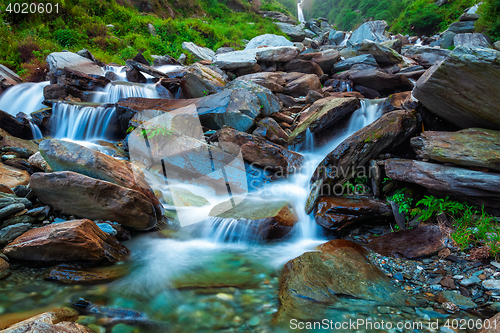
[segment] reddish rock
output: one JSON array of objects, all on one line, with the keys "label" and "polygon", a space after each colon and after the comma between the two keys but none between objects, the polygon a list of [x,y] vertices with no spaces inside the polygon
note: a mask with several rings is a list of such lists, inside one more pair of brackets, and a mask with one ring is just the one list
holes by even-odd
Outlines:
[{"label": "reddish rock", "polygon": [[449,288],[455,290],[456,288],[456,286],[453,279],[451,278],[446,278],[442,280],[439,283],[441,286]]},{"label": "reddish rock", "polygon": [[18,185],[28,185],[30,178],[30,174],[26,171],[17,169],[13,167],[0,163],[0,184],[6,185],[10,188],[14,188]]},{"label": "reddish rock", "polygon": [[379,237],[372,238],[366,246],[370,249],[385,256],[400,257],[404,257],[409,259],[413,259],[425,256],[432,256],[445,248],[446,235],[442,231],[439,226],[431,225],[408,230],[404,230],[397,232],[389,233]]},{"label": "reddish rock", "polygon": [[480,333],[500,333],[500,313],[497,313],[496,315],[491,318],[487,319],[486,326],[489,328],[483,328],[477,332]]},{"label": "reddish rock", "polygon": [[30,140],[24,140],[16,137],[10,136],[5,136],[0,143],[0,147],[2,151],[6,152],[10,151],[16,153],[20,157],[27,158],[39,151],[38,150],[38,144]]},{"label": "reddish rock", "polygon": [[312,74],[291,73],[299,77],[295,79],[287,82],[285,89],[283,93],[290,96],[295,97],[299,97],[306,96],[310,90],[314,90],[320,93],[322,92],[321,87],[321,83],[317,75]]},{"label": "reddish rock", "polygon": [[113,262],[124,260],[129,253],[128,249],[119,243],[116,239],[99,229],[93,221],[86,219],[47,225],[41,228],[31,229],[17,238],[4,249],[3,253],[12,259],[49,262],[74,261]]},{"label": "reddish rock", "polygon": [[265,118],[259,122],[256,130],[254,130],[253,135],[259,135],[272,142],[281,145],[285,145],[288,141],[288,135],[279,125],[273,118]]},{"label": "reddish rock", "polygon": [[368,69],[353,73],[350,77],[354,84],[359,85],[376,90],[376,91],[391,92],[398,90],[408,91],[412,89],[413,85],[410,80],[406,77],[402,75],[396,74],[389,74],[383,71],[375,69]]},{"label": "reddish rock", "polygon": [[280,92],[284,91],[284,87],[286,83],[282,77],[280,73],[268,72],[260,72],[257,73],[245,75],[238,77],[239,80],[250,81],[260,85],[269,89],[274,93]]},{"label": "reddish rock", "polygon": [[320,66],[316,63],[311,61],[296,59],[295,59],[285,64],[284,69],[285,71],[290,72],[296,72],[308,74],[314,74],[318,76],[318,77],[324,75],[323,71]]}]

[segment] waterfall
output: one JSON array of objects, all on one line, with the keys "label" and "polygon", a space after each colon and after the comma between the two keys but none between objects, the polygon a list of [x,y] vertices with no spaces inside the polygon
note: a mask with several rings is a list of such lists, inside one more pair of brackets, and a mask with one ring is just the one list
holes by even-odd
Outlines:
[{"label": "waterfall", "polygon": [[28,115],[33,112],[45,107],[42,103],[44,99],[43,94],[43,88],[49,84],[48,80],[44,82],[36,83],[22,83],[14,86],[6,90],[0,97],[0,110],[4,111],[14,116],[18,113],[22,112]]},{"label": "waterfall", "polygon": [[346,31],[344,38],[344,39],[339,46],[345,46],[351,35],[351,33],[347,33]]},{"label": "waterfall", "polygon": [[41,131],[39,127],[31,121],[29,121],[31,130],[32,131],[33,139],[35,140],[43,138],[42,132]]},{"label": "waterfall", "polygon": [[133,97],[154,98],[160,98],[155,88],[155,84],[142,84],[132,83],[121,81],[110,82],[103,90],[94,92],[93,102],[98,103],[115,103],[119,100],[123,98]]},{"label": "waterfall", "polygon": [[301,23],[305,22],[305,20],[302,8],[303,0],[300,0],[297,4],[298,19]]},{"label": "waterfall", "polygon": [[116,121],[116,107],[78,105],[63,103],[65,102],[58,102],[53,105],[53,110],[51,124],[54,137],[60,139],[67,138],[73,140],[81,140],[102,139],[106,138],[106,134],[109,124]]}]

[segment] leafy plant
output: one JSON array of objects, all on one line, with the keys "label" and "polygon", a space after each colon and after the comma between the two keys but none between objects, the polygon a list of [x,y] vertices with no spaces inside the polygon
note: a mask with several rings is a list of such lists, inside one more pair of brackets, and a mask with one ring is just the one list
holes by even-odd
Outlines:
[{"label": "leafy plant", "polygon": [[402,188],[395,191],[393,195],[387,198],[387,201],[396,203],[399,207],[399,213],[405,213],[408,219],[408,217],[412,207],[413,198],[407,198],[405,192],[406,192],[406,188]]}]

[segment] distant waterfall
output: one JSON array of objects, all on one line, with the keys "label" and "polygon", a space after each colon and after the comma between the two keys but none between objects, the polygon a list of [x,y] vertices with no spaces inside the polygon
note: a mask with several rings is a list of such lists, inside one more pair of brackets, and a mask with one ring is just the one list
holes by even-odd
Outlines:
[{"label": "distant waterfall", "polygon": [[305,22],[305,20],[302,8],[303,0],[300,0],[297,4],[298,19],[301,23]]}]

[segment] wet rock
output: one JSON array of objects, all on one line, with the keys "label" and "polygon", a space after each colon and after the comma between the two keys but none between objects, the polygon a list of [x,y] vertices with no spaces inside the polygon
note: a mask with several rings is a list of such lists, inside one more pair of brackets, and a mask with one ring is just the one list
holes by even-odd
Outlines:
[{"label": "wet rock", "polygon": [[458,34],[469,33],[473,33],[475,29],[475,22],[473,21],[458,21],[460,22],[455,22],[451,24],[447,30]]},{"label": "wet rock", "polygon": [[15,194],[10,187],[7,186],[3,184],[0,184],[0,192],[2,193],[11,194]]},{"label": "wet rock", "polygon": [[239,221],[249,233],[258,239],[263,240],[278,239],[283,237],[289,233],[298,220],[298,218],[292,207],[285,201],[266,201],[254,200],[247,198],[239,202],[227,201],[215,206],[210,212],[210,216],[216,217],[222,219],[233,219]]},{"label": "wet rock", "polygon": [[91,268],[82,267],[81,265],[67,264],[61,264],[52,269],[49,273],[43,277],[47,280],[51,280],[67,284],[93,284],[110,282],[118,279],[126,274],[127,269],[123,265],[119,266],[110,266]]},{"label": "wet rock", "polygon": [[190,191],[184,188],[170,185],[167,191],[163,191],[162,196],[163,200],[170,206],[183,207],[201,207],[207,205],[209,202],[204,198],[200,196],[196,195]]},{"label": "wet rock", "polygon": [[[6,205],[3,201],[2,203],[0,211],[0,219],[4,219],[12,215],[22,211],[26,208],[24,204],[19,202],[15,202]],[[4,201],[6,199],[4,198],[0,199],[0,200]]]},{"label": "wet rock", "polygon": [[476,47],[491,48],[492,46],[487,36],[481,33],[466,33],[462,34],[457,34],[455,35],[453,40],[455,47],[462,46],[469,46]]},{"label": "wet rock", "polygon": [[390,206],[387,202],[371,198],[356,198],[334,197],[323,197],[318,201],[317,211],[315,215],[316,222],[323,227],[332,230],[340,230],[346,227],[349,227],[355,224],[367,221],[380,220],[386,220],[392,218],[392,210]]},{"label": "wet rock", "polygon": [[0,246],[4,246],[23,234],[27,231],[32,228],[31,224],[27,223],[19,223],[17,224],[12,225],[2,228],[0,231]]},{"label": "wet rock", "polygon": [[397,74],[389,74],[383,71],[375,69],[368,69],[356,72],[351,75],[350,78],[356,85],[360,85],[381,92],[393,92],[396,90],[408,91],[412,89],[413,85],[409,79],[403,75]]},{"label": "wet rock", "polygon": [[432,159],[444,163],[453,163],[458,165],[485,168],[493,170],[500,171],[500,162],[496,156],[500,156],[500,132],[498,131],[475,128],[471,128],[455,132],[439,132],[429,131],[423,132],[419,137],[411,138],[411,144],[417,154],[424,159]]},{"label": "wet rock", "polygon": [[463,296],[459,293],[451,291],[442,291],[438,296],[437,300],[441,303],[450,302],[454,304],[463,310],[467,310],[476,308],[477,306],[470,298]]},{"label": "wet rock", "polygon": [[128,67],[126,70],[126,78],[129,82],[140,83],[146,83],[147,81],[146,77],[137,69],[136,68]]},{"label": "wet rock", "polygon": [[18,185],[28,185],[30,178],[30,174],[24,170],[20,170],[10,166],[0,163],[0,183],[12,188]]},{"label": "wet rock", "polygon": [[158,56],[160,55],[153,55],[151,56],[153,59],[153,65],[156,67],[167,65],[174,65],[179,66],[182,64],[172,57],[168,55]]},{"label": "wet rock", "polygon": [[250,49],[250,50],[237,51],[219,54],[214,57],[214,64],[218,67],[222,69],[229,70],[233,70],[235,69],[251,67],[257,63],[255,50]]},{"label": "wet rock", "polygon": [[368,40],[373,41],[378,43],[383,42],[390,39],[385,35],[385,30],[388,26],[386,22],[382,20],[376,21],[370,21],[363,24],[357,29],[354,31],[349,39],[353,43],[358,44],[363,42],[364,40]]},{"label": "wet rock", "polygon": [[334,65],[333,70],[334,72],[338,72],[345,71],[350,69],[355,65],[364,65],[376,67],[378,66],[378,64],[374,56],[370,54],[365,54],[367,55],[362,55],[349,58],[338,62]]},{"label": "wet rock", "polygon": [[287,83],[285,89],[283,93],[289,95],[293,97],[299,97],[306,96],[309,91],[313,90],[321,93],[321,83],[317,75],[311,74],[302,74],[297,78],[288,82]]},{"label": "wet rock", "polygon": [[145,64],[135,60],[131,60],[129,59],[125,61],[128,67],[128,68],[132,68],[143,73],[145,73],[156,78],[161,78],[168,77],[168,74],[162,72],[150,66],[148,62],[144,59],[144,61],[147,63]]},{"label": "wet rock", "polygon": [[408,182],[415,183],[434,191],[451,195],[464,196],[479,197],[485,200],[489,198],[499,198],[500,194],[498,191],[500,184],[500,177],[495,173],[482,172],[459,168],[446,166],[418,161],[402,159],[388,159],[385,163],[385,169],[387,176],[393,179]]},{"label": "wet rock", "polygon": [[55,71],[56,79],[56,84],[64,86],[71,86],[77,89],[86,90],[95,90],[98,88],[103,88],[110,83],[110,80],[101,75],[97,75],[87,74],[78,70],[66,68]]},{"label": "wet rock", "polygon": [[341,31],[337,31],[334,30],[330,31],[328,39],[330,45],[340,45],[343,41],[345,37],[345,33]]},{"label": "wet rock", "polygon": [[[26,211],[26,215],[14,216],[5,220],[2,225],[2,229],[8,226],[27,223],[28,224],[32,224],[37,222],[34,217],[28,216]],[[19,214],[23,214],[24,210],[19,213]]]},{"label": "wet rock", "polygon": [[222,149],[227,152],[236,155],[241,150],[243,159],[257,166],[264,168],[281,172],[283,174],[291,173],[300,168],[303,161],[302,155],[298,154],[266,140],[260,137],[237,131],[231,128],[226,127],[220,131],[218,135],[219,139],[219,144]]},{"label": "wet rock", "polygon": [[451,52],[450,50],[431,47],[430,46],[414,45],[404,52],[404,56],[416,59],[419,63],[427,68],[445,59]]},{"label": "wet rock", "polygon": [[419,124],[419,120],[417,114],[412,111],[394,111],[384,115],[371,124],[358,131],[342,142],[337,148],[327,155],[323,161],[318,166],[311,179],[312,189],[306,205],[306,211],[311,212],[318,200],[318,194],[322,191],[327,191],[322,195],[332,195],[333,187],[337,184],[343,184],[349,179],[353,177],[356,172],[357,168],[367,165],[369,161],[380,154],[397,146],[415,132]]},{"label": "wet rock", "polygon": [[47,56],[46,60],[49,66],[50,73],[55,74],[58,70],[62,70],[66,68],[84,73],[84,74],[104,76],[103,70],[97,65],[92,61],[86,58],[71,52],[53,52]]},{"label": "wet rock", "polygon": [[34,142],[30,140],[25,140],[11,136],[5,136],[0,143],[0,150],[4,152],[14,152],[19,157],[24,158],[28,158],[32,155],[38,152],[38,145]]},{"label": "wet rock", "polygon": [[249,81],[257,84],[269,89],[274,93],[281,92],[284,90],[285,81],[282,77],[280,73],[270,72],[262,72],[258,73],[250,74],[238,77],[238,80]]},{"label": "wet rock", "polygon": [[317,252],[307,252],[285,264],[280,283],[279,299],[280,305],[276,319],[283,322],[290,318],[309,320],[313,318],[322,318],[324,307],[339,305],[348,302],[347,298],[369,301],[363,304],[378,305],[389,305],[393,306],[410,304],[405,294],[390,282],[383,272],[365,258],[366,250],[354,243],[344,240],[334,240],[319,246]]},{"label": "wet rock", "polygon": [[296,59],[293,60],[284,65],[284,70],[288,72],[296,72],[308,74],[314,74],[318,76],[318,77],[324,75],[323,71],[320,66],[316,63],[311,61]]},{"label": "wet rock", "polygon": [[244,89],[254,94],[258,99],[260,104],[261,110],[261,116],[269,116],[276,112],[280,111],[281,109],[278,98],[273,94],[271,90],[252,81],[245,81],[237,79],[229,83],[226,87],[228,89]]},{"label": "wet rock", "polygon": [[40,152],[44,159],[49,165],[53,171],[71,171],[94,178],[105,181],[140,192],[149,199],[155,208],[157,219],[161,222],[162,210],[161,204],[154,194],[148,182],[146,181],[142,172],[138,171],[128,162],[119,160],[94,150],[87,148],[75,143],[54,139],[50,139],[40,142]]},{"label": "wet rock", "polygon": [[[451,55],[443,62],[432,68],[418,80],[412,94],[428,109],[435,114],[463,128],[478,127],[497,129],[500,125],[500,120],[498,116],[500,109],[495,97],[499,93],[495,83],[500,81],[500,67],[498,63],[500,58],[500,52],[490,49],[465,47],[461,46],[455,49]],[[474,100],[468,99],[469,95],[474,95]],[[462,79],[467,76],[467,80]]]},{"label": "wet rock", "polygon": [[320,52],[314,55],[311,59],[311,61],[318,64],[325,74],[326,73],[331,73],[334,64],[338,62],[340,59],[340,55],[337,51],[333,50],[325,50],[327,51]]},{"label": "wet rock", "polygon": [[445,243],[446,235],[442,231],[439,226],[431,225],[407,230],[403,230],[392,233],[388,233],[382,236],[371,238],[366,247],[385,256],[400,257],[411,259],[427,256],[432,256],[445,248]]},{"label": "wet rock", "polygon": [[68,215],[73,215],[86,218],[108,220],[117,222],[126,227],[142,230],[152,229],[157,224],[157,217],[155,209],[150,199],[141,192],[114,184],[109,182],[96,179],[73,172],[62,171],[48,174],[40,173],[34,173],[29,184],[41,202],[48,205],[53,209]]},{"label": "wet rock", "polygon": [[263,137],[267,140],[280,145],[285,145],[288,141],[288,135],[279,125],[273,118],[265,118],[257,124],[257,127],[252,134],[255,135],[259,135]]},{"label": "wet rock", "polygon": [[269,47],[259,48],[255,50],[256,58],[258,61],[267,62],[285,62],[289,61],[293,59],[298,55],[299,51],[295,46],[280,46],[278,47]]},{"label": "wet rock", "polygon": [[201,47],[191,42],[183,42],[182,44],[182,48],[193,55],[197,60],[208,60],[212,61],[212,60],[215,56],[215,52],[207,48],[203,47]]},{"label": "wet rock", "polygon": [[34,154],[28,159],[28,162],[31,168],[35,170],[47,172],[52,172],[52,170],[48,164],[45,160],[41,155],[40,152],[38,152]]},{"label": "wet rock", "polygon": [[356,57],[357,56],[368,54],[373,55],[378,64],[393,65],[391,64],[403,63],[403,58],[399,53],[393,49],[387,46],[368,40],[364,40],[360,43],[352,46],[352,50],[356,53]]},{"label": "wet rock", "polygon": [[307,130],[314,134],[317,134],[333,125],[345,117],[350,115],[361,106],[358,98],[343,98],[327,97],[314,102],[306,112],[307,118],[303,119],[301,115],[300,121],[289,137],[290,144],[295,144],[304,140]]},{"label": "wet rock", "polygon": [[304,31],[299,27],[292,24],[285,23],[279,22],[274,23],[279,27],[279,29],[289,37],[292,41],[293,42],[302,42],[305,38],[306,36]]},{"label": "wet rock", "polygon": [[4,258],[0,257],[0,278],[1,276],[5,271],[9,269],[10,265],[9,264]]},{"label": "wet rock", "polygon": [[380,43],[380,47],[381,46],[387,47],[397,52],[398,54],[401,58],[401,60],[403,60],[400,54],[402,52],[402,48],[403,44],[401,40],[396,38],[391,40],[390,40]]},{"label": "wet rock", "polygon": [[256,49],[262,47],[271,47],[290,46],[294,46],[293,42],[289,41],[286,37],[272,34],[263,34],[265,35],[260,35],[250,40],[250,42],[246,45],[245,50]]},{"label": "wet rock", "polygon": [[218,92],[226,83],[224,77],[210,68],[198,63],[196,63],[188,67],[186,75],[182,78],[180,83],[183,93],[186,98],[197,98],[202,97]]},{"label": "wet rock", "polygon": [[4,130],[8,134],[15,137],[25,139],[32,139],[33,137],[32,133],[31,128],[28,122],[22,122],[8,113],[0,110],[0,129]]},{"label": "wet rock", "polygon": [[4,249],[4,254],[11,259],[49,262],[76,261],[109,262],[111,263],[124,260],[129,252],[127,248],[120,244],[117,240],[100,230],[92,220],[83,219],[48,225],[40,228],[32,229],[17,238]]},{"label": "wet rock", "polygon": [[410,91],[403,92],[392,94],[383,102],[382,107],[383,113],[391,112],[395,110],[408,110],[415,109],[418,103],[413,99]]}]

